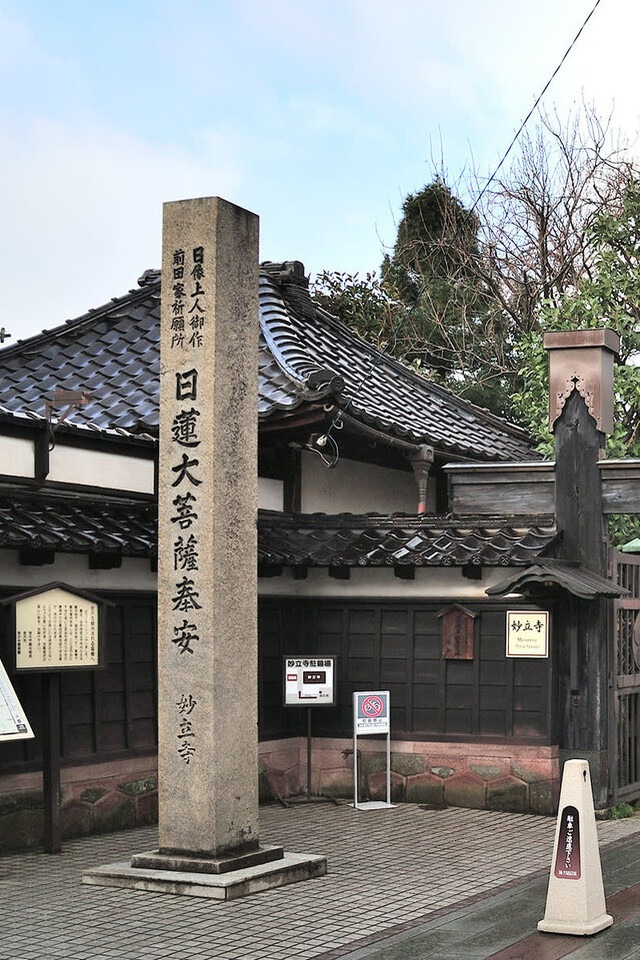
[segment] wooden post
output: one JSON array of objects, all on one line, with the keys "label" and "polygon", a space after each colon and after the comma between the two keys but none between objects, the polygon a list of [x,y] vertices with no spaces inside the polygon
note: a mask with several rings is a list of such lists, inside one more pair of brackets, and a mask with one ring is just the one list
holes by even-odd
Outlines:
[{"label": "wooden post", "polygon": [[62,850],[60,813],[61,791],[60,759],[61,747],[60,724],[60,696],[61,676],[59,672],[43,673],[43,784],[44,806],[44,848],[47,853],[57,853]]},{"label": "wooden post", "polygon": [[[603,513],[599,461],[604,454],[606,433],[613,430],[613,360],[620,339],[609,329],[548,334],[544,345],[550,352],[550,426],[555,432],[556,462],[555,486],[557,524],[562,534],[559,556],[606,578],[608,574],[607,537]],[[603,599],[584,600],[572,598],[559,612],[556,634],[560,642],[557,658],[559,696],[558,709],[561,761],[576,758],[589,760],[595,805],[606,806],[608,787],[608,651],[613,613],[612,601]]]}]

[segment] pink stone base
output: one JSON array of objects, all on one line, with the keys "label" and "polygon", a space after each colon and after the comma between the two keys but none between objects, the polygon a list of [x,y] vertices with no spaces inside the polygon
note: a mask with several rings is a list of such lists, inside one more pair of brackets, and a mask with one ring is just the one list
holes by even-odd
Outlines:
[{"label": "pink stone base", "polygon": [[[508,744],[448,743],[402,740],[391,743],[392,796],[393,802],[409,802],[537,813],[550,815],[556,812],[560,785],[559,752],[556,746],[519,746]],[[297,739],[260,743],[262,798],[295,796],[306,790],[306,738]],[[312,793],[338,797],[353,797],[353,741],[347,739],[315,738],[312,750]],[[383,740],[361,737],[359,741],[360,799],[386,800],[385,748]]]},{"label": "pink stone base", "polygon": [[[396,741],[392,742],[392,801],[481,808],[552,815],[556,812],[560,783],[558,747],[493,744]],[[104,832],[157,822],[157,770],[154,756],[62,769],[62,794],[61,817],[64,838]],[[0,778],[0,851],[41,845],[42,841],[43,817],[41,773],[29,773]],[[307,740],[303,737],[260,743],[260,798],[264,801],[303,795],[307,782]],[[353,743],[352,739],[316,738],[312,747],[312,794],[353,799]],[[386,800],[385,741],[361,736],[359,742],[360,800]]]},{"label": "pink stone base", "polygon": [[[153,756],[120,761],[63,768],[61,772],[61,825],[63,838],[114,831],[157,822],[157,761]],[[42,776],[39,772],[7,776],[0,780],[0,851],[38,846],[43,842],[44,811],[42,788]]]}]

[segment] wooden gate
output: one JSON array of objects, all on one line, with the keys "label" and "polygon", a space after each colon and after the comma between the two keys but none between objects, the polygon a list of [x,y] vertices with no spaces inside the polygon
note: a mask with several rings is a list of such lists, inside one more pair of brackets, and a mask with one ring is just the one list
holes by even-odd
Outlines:
[{"label": "wooden gate", "polygon": [[613,580],[629,591],[629,596],[615,600],[615,618],[614,641],[611,645],[610,684],[611,691],[610,704],[612,713],[610,727],[610,786],[613,802],[620,800],[631,801],[640,798],[640,617],[640,556],[612,551]]}]

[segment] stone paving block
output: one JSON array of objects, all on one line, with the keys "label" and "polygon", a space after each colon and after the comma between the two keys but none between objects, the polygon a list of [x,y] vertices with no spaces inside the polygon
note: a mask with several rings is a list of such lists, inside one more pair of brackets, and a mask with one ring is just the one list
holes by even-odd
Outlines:
[{"label": "stone paving block", "polygon": [[[311,850],[329,857],[328,876],[226,904],[164,895],[79,886],[79,876],[85,869],[121,860],[158,845],[153,827],[66,842],[59,857],[36,852],[0,857],[0,883],[13,894],[3,902],[0,955],[22,960],[117,960],[221,960],[291,960],[297,958],[408,960],[398,947],[420,937],[427,960],[484,960],[507,940],[531,933],[544,911],[544,899],[556,819],[475,809],[424,810],[413,803],[363,814],[344,804],[304,804],[285,809],[276,805],[260,808],[261,838],[293,852]],[[607,894],[629,881],[640,882],[640,819],[597,823],[603,845],[603,865]],[[513,857],[513,836],[521,837],[522,847]],[[437,934],[438,948],[430,951],[428,936]],[[371,933],[385,939],[366,943]],[[606,960],[623,960],[614,954]]]},{"label": "stone paving block", "polygon": [[321,795],[334,797],[338,798],[352,796],[354,791],[353,780],[353,770],[342,767],[335,768],[325,769],[320,771],[318,786],[318,791]]},{"label": "stone paving block", "polygon": [[297,769],[290,769],[286,770],[274,768],[264,772],[260,775],[259,786],[259,793],[261,801],[272,800],[279,797],[285,798],[297,795],[299,788]]},{"label": "stone paving block", "polygon": [[485,781],[493,781],[505,776],[509,771],[509,761],[498,762],[487,760],[475,760],[474,762],[470,762],[468,768],[470,772],[475,774]]},{"label": "stone paving block", "polygon": [[62,836],[66,838],[78,837],[90,834],[92,831],[94,821],[91,804],[77,800],[73,800],[61,806],[60,815],[60,819],[62,832]]},{"label": "stone paving block", "polygon": [[430,772],[424,772],[416,775],[407,777],[406,790],[406,800],[410,803],[416,803],[442,805],[444,801],[444,781],[442,777],[436,776]]},{"label": "stone paving block", "polygon": [[[382,801],[386,801],[387,797],[387,786],[386,769],[372,772],[368,776],[369,794],[370,800]],[[396,803],[402,803],[405,799],[405,778],[396,772],[392,770],[390,775],[391,797],[391,802]]]},{"label": "stone paving block", "polygon": [[94,823],[99,831],[104,833],[116,830],[122,830],[135,826],[136,820],[135,803],[133,799],[113,791],[93,804],[93,813]]},{"label": "stone paving block", "polygon": [[413,753],[406,753],[398,752],[394,750],[391,754],[391,766],[392,770],[405,777],[423,773],[427,767],[427,760],[424,755]]},{"label": "stone paving block", "polygon": [[39,846],[42,842],[43,832],[44,814],[42,809],[26,808],[24,809],[15,809],[0,817],[0,849],[6,851],[27,849]]},{"label": "stone paving block", "polygon": [[553,815],[557,810],[559,798],[559,783],[555,781],[532,782],[529,787],[529,808],[531,812],[547,815]]}]

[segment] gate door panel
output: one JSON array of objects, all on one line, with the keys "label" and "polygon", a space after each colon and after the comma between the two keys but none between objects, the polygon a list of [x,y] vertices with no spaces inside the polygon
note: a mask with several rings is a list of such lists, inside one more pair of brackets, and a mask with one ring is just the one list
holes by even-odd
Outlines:
[{"label": "gate door panel", "polygon": [[640,556],[624,554],[615,551],[614,558],[617,584],[630,591],[630,596],[615,600],[615,627],[611,662],[613,722],[610,726],[613,742],[610,749],[611,765],[611,788],[614,801],[621,799],[633,800],[640,797]]}]

